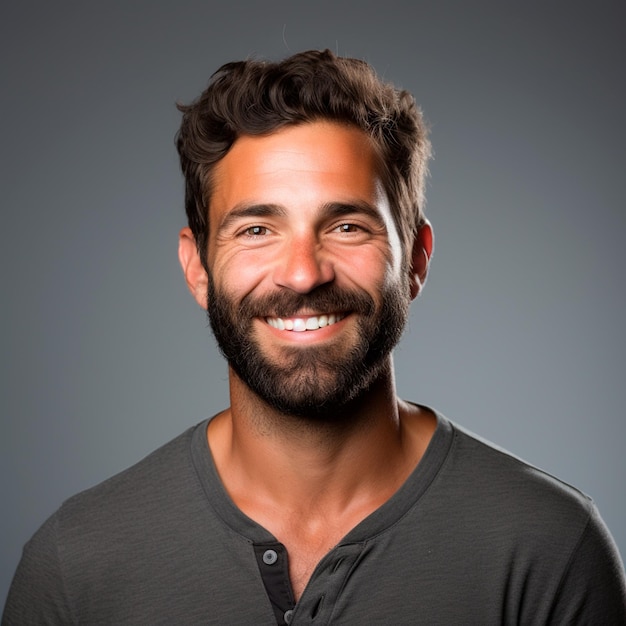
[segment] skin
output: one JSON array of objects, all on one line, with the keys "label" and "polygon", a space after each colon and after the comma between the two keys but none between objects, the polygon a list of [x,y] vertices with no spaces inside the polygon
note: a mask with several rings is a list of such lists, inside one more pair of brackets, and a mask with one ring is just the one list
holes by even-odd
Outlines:
[{"label": "skin", "polygon": [[[401,243],[379,175],[373,145],[361,130],[331,122],[316,122],[286,128],[262,137],[241,136],[217,166],[209,217],[208,265],[215,282],[235,304],[245,298],[287,289],[304,294],[327,283],[367,292],[380,307],[382,286],[389,285],[408,290],[407,298],[415,298],[424,283],[433,242],[431,226],[426,222],[415,238],[409,269],[402,261]],[[391,354],[375,381],[362,396],[342,409],[350,415],[337,415],[337,419],[318,423],[276,413],[229,368],[231,406],[210,422],[207,439],[224,486],[236,505],[284,544],[289,554],[290,576],[295,598],[299,599],[317,563],[351,529],[391,497],[418,464],[435,430],[435,417],[428,411],[403,402],[396,395]],[[287,349],[322,346],[339,354],[355,343],[360,316],[343,310],[341,321],[313,331],[293,332],[272,327],[263,316],[254,320],[252,328],[259,350],[279,364],[285,360]],[[190,290],[201,307],[206,308],[208,282],[190,230],[185,228],[180,232],[179,257]],[[303,310],[291,319],[335,312]],[[333,376],[330,370],[319,375]]]}]

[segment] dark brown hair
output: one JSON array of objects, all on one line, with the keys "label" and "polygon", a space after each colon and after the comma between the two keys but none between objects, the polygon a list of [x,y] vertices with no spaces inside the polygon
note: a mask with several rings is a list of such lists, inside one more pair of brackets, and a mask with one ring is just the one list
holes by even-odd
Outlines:
[{"label": "dark brown hair", "polygon": [[223,158],[239,136],[268,134],[285,126],[323,120],[329,120],[352,125],[362,130],[372,139],[380,160],[381,175],[405,249],[405,254],[409,254],[415,230],[423,221],[424,190],[430,149],[427,133],[421,113],[410,94],[380,80],[371,66],[362,60],[339,57],[328,50],[300,52],[278,63],[254,60],[226,63],[213,75],[206,90],[190,105],[178,105],[183,117],[176,141],[186,185],[185,204],[189,225],[194,235],[203,263],[206,258],[212,178],[211,174],[216,163]]}]

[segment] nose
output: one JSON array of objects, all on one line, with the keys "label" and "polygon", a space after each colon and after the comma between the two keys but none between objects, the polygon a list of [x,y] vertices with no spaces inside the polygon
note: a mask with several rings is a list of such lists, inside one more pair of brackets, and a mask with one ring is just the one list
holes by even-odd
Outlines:
[{"label": "nose", "polygon": [[284,247],[277,261],[274,276],[274,281],[276,285],[290,289],[298,293],[307,293],[319,286],[332,281],[335,277],[333,265],[329,257],[315,237],[311,236],[292,238],[284,243]]}]

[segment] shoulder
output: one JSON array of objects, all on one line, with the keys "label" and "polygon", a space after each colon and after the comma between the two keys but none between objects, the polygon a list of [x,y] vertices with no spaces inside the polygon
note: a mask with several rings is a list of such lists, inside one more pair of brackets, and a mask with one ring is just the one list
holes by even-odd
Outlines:
[{"label": "shoulder", "polygon": [[530,506],[538,515],[543,510],[547,510],[549,515],[577,515],[587,520],[594,506],[591,498],[580,490],[561,479],[525,461],[512,453],[444,418],[440,417],[447,424],[451,434],[450,450],[445,463],[445,471],[447,479],[453,485],[457,484],[466,488],[469,481],[472,485],[472,492],[485,499],[486,503],[499,503],[500,508],[505,505],[523,509]]},{"label": "shoulder", "polygon": [[611,620],[617,614],[623,620],[626,603],[626,590],[623,566],[615,544],[593,501],[587,494],[439,415],[438,419],[439,441],[445,442],[443,460],[429,490],[420,503],[423,515],[436,531],[430,534],[427,554],[437,554],[448,564],[455,564],[455,571],[481,572],[481,584],[502,589],[503,597],[520,597],[520,610],[536,615],[545,614],[548,622],[577,623],[577,616],[587,616],[589,623],[617,623]]},{"label": "shoulder", "polygon": [[[191,446],[195,431],[203,427],[204,422],[191,428],[151,453],[137,463],[95,486],[73,496],[63,503],[57,514],[60,521],[76,516],[85,517],[94,516],[101,520],[113,506],[125,511],[152,504],[152,508],[156,508],[165,497],[169,497],[189,482],[189,473],[192,469]],[[82,519],[83,523],[88,520]]]},{"label": "shoulder", "polygon": [[580,490],[455,424],[440,415],[438,428],[446,431],[447,452],[424,502],[446,522],[446,534],[459,537],[467,537],[476,550],[500,550],[520,562],[524,560],[528,563],[545,562],[547,554],[555,556],[564,568],[586,536],[606,530],[591,498]]},{"label": "shoulder", "polygon": [[129,468],[97,485],[70,498],[43,524],[25,546],[7,601],[5,616],[6,623],[79,623],[77,616],[83,611],[82,599],[89,596],[89,590],[98,589],[102,598],[106,589],[114,586],[109,575],[111,571],[128,573],[129,563],[157,557],[183,515],[194,520],[193,507],[204,500],[196,496],[202,491],[193,467],[192,443],[198,430],[204,428],[202,424],[188,430]]},{"label": "shoulder", "polygon": [[207,501],[202,497],[203,489],[194,466],[193,443],[201,438],[206,426],[204,422],[191,428],[156,450],[134,465],[95,486],[77,494],[65,501],[33,538],[36,545],[46,541],[54,543],[61,559],[67,563],[81,563],[86,559],[99,557],[103,562],[128,550],[128,546],[158,542],[164,538],[183,516],[192,518]]}]

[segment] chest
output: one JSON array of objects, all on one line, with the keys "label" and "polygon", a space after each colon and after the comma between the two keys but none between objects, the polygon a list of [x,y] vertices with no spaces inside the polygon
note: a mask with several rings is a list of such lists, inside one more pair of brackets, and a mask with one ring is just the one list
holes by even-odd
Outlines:
[{"label": "chest", "polygon": [[283,567],[289,580],[295,602],[299,600],[320,561],[339,544],[342,540],[363,518],[363,512],[355,516],[347,516],[343,519],[327,519],[314,520],[310,518],[302,520],[298,523],[293,519],[279,523],[273,523],[269,520],[265,520],[265,525],[281,544],[284,552],[283,561]]},{"label": "chest", "polygon": [[297,602],[302,594],[318,564],[322,559],[332,548],[336,544],[332,541],[329,541],[322,545],[300,545],[291,543],[285,545],[288,556],[288,572],[294,598]]},{"label": "chest", "polygon": [[299,600],[313,573],[320,562],[342,539],[352,528],[351,524],[345,525],[326,523],[316,527],[292,524],[284,525],[280,528],[274,528],[275,535],[284,548],[284,561],[283,565],[289,578],[295,602]]}]

